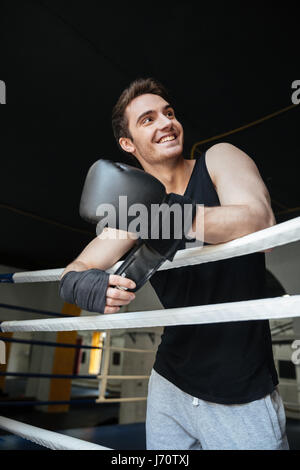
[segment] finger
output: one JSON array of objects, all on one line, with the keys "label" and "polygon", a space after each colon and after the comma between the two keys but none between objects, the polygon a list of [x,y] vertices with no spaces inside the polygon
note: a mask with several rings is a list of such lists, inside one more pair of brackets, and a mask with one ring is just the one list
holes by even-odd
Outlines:
[{"label": "finger", "polygon": [[131,298],[130,300],[126,300],[114,299],[107,297],[106,300],[106,305],[111,306],[120,306],[127,305],[131,302]]},{"label": "finger", "polygon": [[105,305],[104,314],[115,313],[117,313],[120,309],[120,307],[116,307],[106,306]]},{"label": "finger", "polygon": [[116,288],[108,287],[107,291],[106,292],[106,296],[113,299],[129,301],[133,300],[135,298],[135,294],[131,292],[121,290]]},{"label": "finger", "polygon": [[112,275],[109,276],[109,285],[119,286],[124,288],[131,289],[135,288],[136,286],[135,282],[128,278],[112,274]]}]

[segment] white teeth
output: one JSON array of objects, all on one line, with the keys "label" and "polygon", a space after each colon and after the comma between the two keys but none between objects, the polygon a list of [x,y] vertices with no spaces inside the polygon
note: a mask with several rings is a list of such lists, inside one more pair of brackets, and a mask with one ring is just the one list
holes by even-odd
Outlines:
[{"label": "white teeth", "polygon": [[167,136],[163,138],[159,141],[159,143],[163,143],[167,141],[175,140],[177,138],[173,135],[171,136]]}]

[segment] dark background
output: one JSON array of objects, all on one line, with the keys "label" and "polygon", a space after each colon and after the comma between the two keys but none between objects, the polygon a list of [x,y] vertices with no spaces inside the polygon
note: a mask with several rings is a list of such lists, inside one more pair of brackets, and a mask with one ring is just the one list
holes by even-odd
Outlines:
[{"label": "dark background", "polygon": [[211,3],[193,2],[121,2],[37,0],[10,0],[0,3],[0,40],[1,48],[0,79],[7,83],[7,104],[0,107],[1,171],[0,217],[1,225],[0,263],[26,269],[42,269],[63,267],[73,259],[94,236],[94,227],[81,220],[78,213],[79,200],[86,172],[94,161],[103,157],[127,163],[126,155],[118,150],[111,130],[111,110],[123,89],[135,78],[151,76],[165,84],[175,101],[175,109],[185,131],[184,157],[189,158],[194,143],[213,138],[197,147],[195,158],[216,142],[227,141],[239,147],[254,159],[271,194],[273,208],[278,222],[300,215],[300,196],[298,171],[300,106],[295,107],[247,128],[221,137],[217,136],[240,128],[292,105],[292,82],[300,78],[299,10],[282,1],[280,6],[262,3],[258,6],[231,5],[226,2]]}]

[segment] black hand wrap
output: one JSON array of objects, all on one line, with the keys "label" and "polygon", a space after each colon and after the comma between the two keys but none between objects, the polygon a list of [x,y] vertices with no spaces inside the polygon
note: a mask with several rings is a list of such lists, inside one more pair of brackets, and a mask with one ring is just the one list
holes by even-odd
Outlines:
[{"label": "black hand wrap", "polygon": [[[196,214],[196,204],[193,200],[186,196],[182,196],[174,193],[167,194],[162,203],[160,214],[161,218],[159,218],[159,213],[156,214],[157,218],[149,224],[150,229],[152,228],[157,235],[157,238],[152,238],[150,234],[148,239],[144,240],[146,244],[157,252],[165,259],[172,261],[177,250],[182,241],[188,241],[186,235],[191,229],[193,220]],[[178,215],[172,212],[171,207],[177,204],[179,211]],[[164,232],[167,225],[169,229],[169,233]]]},{"label": "black hand wrap", "polygon": [[157,251],[148,246],[140,239],[137,244],[125,259],[122,264],[114,274],[131,279],[136,283],[136,287],[132,289],[125,289],[131,292],[137,292],[150,278],[157,270],[165,260]]},{"label": "black hand wrap", "polygon": [[60,282],[59,293],[62,298],[67,302],[78,306],[83,309],[94,312],[104,313],[106,302],[106,293],[108,285],[109,274],[99,269],[90,269],[90,270],[78,272],[74,271],[71,271],[64,275]]},{"label": "black hand wrap", "polygon": [[[136,288],[127,290],[134,292],[140,289],[152,276],[166,260],[172,260],[182,241],[183,240],[188,241],[186,234],[190,229],[195,216],[197,207],[195,202],[187,197],[171,193],[166,196],[164,200],[165,206],[161,213],[161,220],[157,219],[155,223],[156,225],[155,230],[158,235],[158,239],[150,238],[143,240],[139,239],[137,246],[131,251],[115,274],[131,279],[136,283]],[[172,215],[168,209],[174,204],[179,204],[181,211],[181,215],[177,221],[177,226],[171,218],[171,224],[169,219]],[[165,239],[164,234],[164,223],[168,223],[170,230],[169,236]]]}]

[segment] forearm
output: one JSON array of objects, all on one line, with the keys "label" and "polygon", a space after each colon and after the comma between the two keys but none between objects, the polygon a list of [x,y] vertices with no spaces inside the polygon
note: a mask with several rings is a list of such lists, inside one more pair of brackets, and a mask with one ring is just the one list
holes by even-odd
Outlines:
[{"label": "forearm", "polygon": [[86,270],[90,268],[85,264],[82,262],[78,260],[75,260],[68,265],[67,266],[63,272],[61,277],[63,277],[67,272],[72,271],[76,271],[78,272]]},{"label": "forearm", "polygon": [[208,207],[198,206],[196,218],[194,219],[193,228],[195,238],[211,244],[217,244],[226,242],[266,228],[274,225],[275,219],[271,208],[252,209],[246,205],[224,205],[226,206]]},{"label": "forearm", "polygon": [[[119,311],[121,305],[127,305],[134,297],[134,293],[124,291],[128,289],[134,289],[136,286],[132,280],[112,274],[108,274],[106,270],[122,257],[133,245],[136,242],[129,237],[121,239],[117,237],[117,233],[107,229],[88,244],[78,257],[66,267],[61,277],[59,291],[60,295],[65,302],[73,303],[86,310],[101,313],[114,313]],[[121,287],[125,290],[116,289],[116,285]]]},{"label": "forearm", "polygon": [[104,229],[101,235],[98,236],[87,245],[77,258],[66,267],[62,275],[63,276],[69,271],[84,271],[90,269],[97,269],[106,270],[115,264],[127,251],[131,249],[135,242],[129,235],[124,238],[120,238],[120,232],[112,229]]}]

